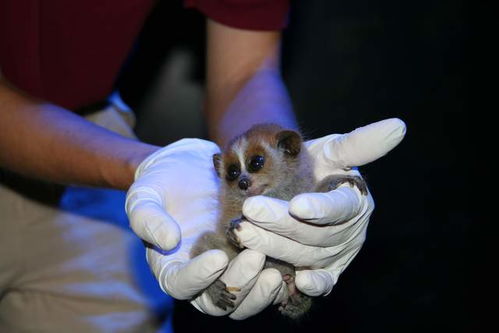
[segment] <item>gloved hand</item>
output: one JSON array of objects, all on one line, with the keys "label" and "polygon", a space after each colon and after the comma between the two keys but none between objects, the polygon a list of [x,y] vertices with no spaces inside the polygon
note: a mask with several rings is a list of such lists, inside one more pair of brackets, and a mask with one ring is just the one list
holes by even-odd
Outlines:
[{"label": "gloved hand", "polygon": [[[310,296],[326,295],[330,293],[339,276],[359,251],[365,239],[369,218],[374,208],[374,202],[371,194],[362,195],[358,189],[345,184],[328,193],[309,193],[297,195],[289,202],[262,196],[248,197],[243,206],[243,214],[248,221],[241,223],[239,229],[235,231],[242,244],[248,248],[264,253],[268,256],[310,269],[298,271],[295,282],[298,289]],[[315,175],[319,180],[331,174],[345,174],[360,175],[355,167],[364,165],[381,157],[391,150],[403,139],[405,132],[405,125],[400,119],[388,119],[355,130],[343,135],[334,134],[304,143],[315,162]]]},{"label": "gloved hand", "polygon": [[172,297],[182,300],[195,298],[191,303],[201,311],[213,315],[223,315],[227,313],[211,303],[211,299],[204,293],[198,295],[223,273],[222,280],[229,285],[239,287],[241,291],[236,302],[237,307],[231,315],[232,318],[252,316],[270,304],[283,289],[282,278],[271,272],[261,272],[265,259],[264,254],[246,249],[229,263],[226,254],[219,250],[208,251],[191,260],[189,255],[192,246],[205,231],[214,231],[217,220],[217,205],[219,182],[213,167],[212,154],[219,152],[218,146],[211,142],[197,139],[183,139],[167,146],[154,153],[142,162],[136,172],[135,181],[127,193],[126,210],[133,230],[142,239],[151,245],[146,250],[147,260],[162,289]]}]

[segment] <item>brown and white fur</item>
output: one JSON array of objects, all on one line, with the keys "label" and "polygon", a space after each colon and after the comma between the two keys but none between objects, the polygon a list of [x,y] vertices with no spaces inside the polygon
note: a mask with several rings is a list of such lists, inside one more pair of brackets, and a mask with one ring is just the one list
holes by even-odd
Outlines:
[{"label": "brown and white fur", "polygon": [[[275,124],[260,124],[254,126],[246,132],[232,140],[221,154],[214,154],[213,160],[216,173],[223,180],[219,200],[221,209],[216,231],[205,233],[195,245],[191,253],[192,258],[209,249],[222,249],[231,260],[243,249],[233,231],[238,228],[242,217],[242,206],[245,199],[251,196],[263,195],[289,201],[298,194],[306,192],[324,192],[329,191],[346,182],[352,186],[356,185],[363,194],[367,193],[366,185],[361,177],[341,175],[328,177],[318,184],[314,178],[312,160],[304,146],[302,137],[297,131],[285,129]],[[309,310],[311,305],[311,298],[299,292],[294,285],[295,266],[272,258],[266,258],[265,268],[273,267],[279,270],[288,286],[288,298],[278,307],[282,314],[291,318],[299,318]],[[214,304],[223,309],[234,306],[235,297],[221,280],[217,280],[207,290]]]}]

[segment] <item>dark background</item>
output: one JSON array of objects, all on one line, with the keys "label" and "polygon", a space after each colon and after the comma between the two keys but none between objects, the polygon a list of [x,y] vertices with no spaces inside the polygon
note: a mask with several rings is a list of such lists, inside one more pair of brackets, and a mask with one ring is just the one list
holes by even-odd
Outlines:
[{"label": "dark background", "polygon": [[[311,137],[347,132],[369,123],[392,117],[402,118],[407,123],[407,135],[403,142],[385,157],[361,169],[366,176],[376,203],[363,249],[344,273],[329,296],[317,299],[309,316],[296,324],[285,320],[271,309],[253,318],[240,322],[203,315],[186,302],[176,302],[174,317],[175,332],[190,332],[216,328],[218,332],[288,331],[295,332],[316,328],[336,332],[419,331],[424,330],[467,331],[481,326],[473,315],[483,303],[472,289],[483,272],[477,268],[476,253],[484,253],[484,248],[472,244],[477,225],[486,218],[471,207],[475,194],[472,185],[470,159],[462,157],[473,153],[471,120],[480,116],[470,103],[474,71],[481,66],[475,63],[472,21],[478,4],[464,1],[423,0],[415,2],[395,1],[348,1],[309,0],[294,1],[289,26],[284,33],[283,54],[283,72],[301,127]],[[160,1],[145,27],[134,54],[119,82],[125,99],[138,114],[137,132],[144,141],[164,145],[183,137],[203,136],[205,132],[201,113],[204,46],[204,19],[199,13],[183,9],[180,1]]]}]

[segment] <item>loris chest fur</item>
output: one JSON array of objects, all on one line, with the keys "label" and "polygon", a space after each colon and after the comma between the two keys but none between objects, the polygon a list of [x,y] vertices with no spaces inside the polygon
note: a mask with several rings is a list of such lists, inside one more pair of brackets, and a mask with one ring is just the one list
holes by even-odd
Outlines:
[{"label": "loris chest fur", "polygon": [[[220,205],[220,213],[216,231],[205,233],[195,245],[191,253],[192,258],[209,249],[222,249],[230,259],[234,258],[242,249],[233,231],[237,228],[242,216],[242,207],[244,200],[251,196],[263,195],[288,201],[298,194],[306,192],[323,192],[331,190],[345,182],[355,185],[364,193],[365,185],[360,177],[350,176],[330,176],[318,184],[314,178],[312,159],[304,146],[302,137],[297,131],[285,129],[275,124],[260,124],[254,126],[246,132],[232,140],[222,153],[213,155],[214,168],[221,180]],[[269,257],[264,264],[266,268],[272,267],[279,270],[288,287],[288,298],[280,305],[279,310],[283,315],[293,318],[299,318],[308,311],[311,305],[311,298],[296,290],[294,282],[295,266]],[[225,310],[229,307],[233,307],[235,297],[221,280],[216,280],[207,290],[214,304]]]}]

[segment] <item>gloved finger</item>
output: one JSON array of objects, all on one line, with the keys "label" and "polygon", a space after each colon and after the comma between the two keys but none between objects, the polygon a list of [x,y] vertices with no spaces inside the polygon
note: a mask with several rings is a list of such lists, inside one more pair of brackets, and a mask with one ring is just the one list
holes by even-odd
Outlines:
[{"label": "gloved finger", "polygon": [[262,270],[255,284],[248,294],[234,312],[231,313],[229,317],[236,320],[242,320],[255,315],[262,311],[270,305],[281,302],[287,294],[287,287],[285,283],[282,279],[281,273],[277,270],[273,268]]},{"label": "gloved finger", "polygon": [[352,188],[347,185],[341,185],[340,187],[332,191],[325,193],[306,193],[295,196],[289,203],[289,213],[297,219],[318,225],[338,225],[364,214],[369,207],[369,214],[374,208],[374,202],[370,195],[366,196],[362,195],[356,187]]},{"label": "gloved finger", "polygon": [[168,251],[176,247],[181,239],[181,232],[177,223],[165,210],[161,204],[154,191],[147,187],[139,188],[132,187],[127,195],[126,208],[132,230],[143,240],[163,250]]},{"label": "gloved finger", "polygon": [[406,131],[405,123],[401,120],[396,118],[381,121],[362,127],[356,129],[349,133],[341,135],[332,135],[310,141],[305,143],[308,149],[321,169],[329,169],[333,168],[342,169],[364,165],[373,161],[383,156],[400,143],[404,136]]},{"label": "gloved finger", "polygon": [[233,231],[245,247],[261,252],[270,257],[284,261],[299,267],[322,268],[336,261],[353,248],[358,247],[364,242],[368,223],[354,223],[349,231],[348,238],[339,238],[339,244],[328,247],[322,247],[306,245],[261,228],[247,221],[240,223],[239,228]]},{"label": "gloved finger", "polygon": [[[226,288],[236,297],[234,304],[236,309],[242,301],[243,301],[255,284],[265,262],[265,256],[261,253],[247,249],[243,251],[230,262],[225,271],[220,277],[220,280],[226,284]],[[207,292],[204,292],[193,301],[192,304],[201,311],[208,314],[218,316],[224,315],[235,309],[232,308],[228,308],[224,310],[214,305],[210,297]]]},{"label": "gloved finger", "polygon": [[329,294],[336,283],[340,275],[355,257],[360,250],[362,243],[358,242],[352,246],[347,250],[332,263],[323,269],[307,270],[300,270],[296,272],[295,284],[298,289],[305,294],[311,296],[318,296],[322,295],[326,296]]},{"label": "gloved finger", "polygon": [[227,256],[223,251],[217,250],[210,250],[190,260],[171,260],[167,253],[167,256],[153,249],[147,248],[147,260],[163,291],[175,298],[181,300],[190,299],[206,288],[221,275],[227,266],[228,262]]},{"label": "gloved finger", "polygon": [[297,271],[295,280],[296,286],[301,292],[307,295],[315,297],[316,296],[326,295],[330,293],[337,280],[331,273],[326,270],[322,269],[318,269],[316,270],[307,270]]},{"label": "gloved finger", "polygon": [[[242,244],[246,247],[263,253],[270,257],[288,262],[296,266],[313,266],[317,265],[322,266],[328,263],[327,258],[333,255],[335,250],[330,248],[324,248],[305,245],[274,233],[265,230],[256,226],[249,222],[242,222],[237,230],[233,230]],[[337,252],[341,252],[341,248],[338,248]]]},{"label": "gloved finger", "polygon": [[[318,193],[304,194],[297,197],[297,203],[293,200],[289,203],[278,199],[259,196],[248,198],[243,205],[243,214],[247,220],[264,229],[306,245],[326,247],[340,244],[357,232],[359,219],[371,213],[374,205],[369,205],[364,202],[359,203],[359,197],[350,187],[342,187],[330,193]],[[344,223],[330,226],[324,225],[339,222],[346,222]],[[323,208],[316,213],[315,206]],[[305,223],[294,218],[295,217],[311,223]],[[330,204],[333,208],[320,206]],[[337,197],[342,200],[335,201]],[[325,194],[328,198],[324,199]],[[303,204],[305,200],[309,201]]]}]

